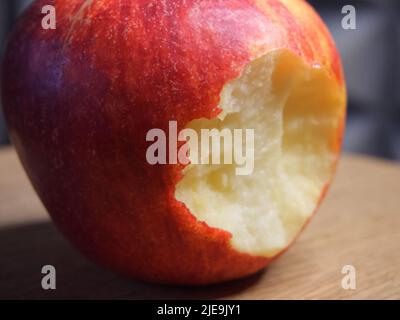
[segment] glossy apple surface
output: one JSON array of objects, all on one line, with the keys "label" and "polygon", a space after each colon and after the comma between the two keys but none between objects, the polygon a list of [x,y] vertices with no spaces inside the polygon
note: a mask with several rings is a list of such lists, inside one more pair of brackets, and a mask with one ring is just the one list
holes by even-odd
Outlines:
[{"label": "glossy apple surface", "polygon": [[[11,37],[2,65],[2,102],[11,138],[30,180],[58,228],[84,254],[100,264],[133,278],[162,283],[183,284],[208,284],[239,278],[259,271],[288,247],[303,228],[320,202],[331,179],[339,155],[345,115],[345,87],[339,55],[324,23],[304,0],[203,0],[153,0],[60,0],[50,1],[57,9],[57,30],[43,30],[41,8],[49,2],[38,0],[21,17]],[[150,165],[146,160],[146,133],[153,128],[167,129],[170,120],[177,120],[178,128],[227,127],[256,128],[255,171],[252,176],[241,179],[219,167],[171,165]],[[228,185],[219,183],[223,177]]]}]

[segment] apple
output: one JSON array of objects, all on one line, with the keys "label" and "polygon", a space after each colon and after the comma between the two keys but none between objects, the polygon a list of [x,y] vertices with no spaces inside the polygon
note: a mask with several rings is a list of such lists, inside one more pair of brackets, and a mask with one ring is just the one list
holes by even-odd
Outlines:
[{"label": "apple", "polygon": [[[57,16],[56,29],[42,29],[42,7],[48,4],[47,0],[37,0],[20,18],[10,39],[2,65],[2,103],[11,138],[32,184],[58,228],[84,255],[104,266],[135,279],[167,284],[200,285],[232,280],[258,272],[286,250],[304,228],[320,203],[333,176],[340,151],[345,119],[346,89],[339,54],[325,25],[309,4],[300,0],[168,0],[164,1],[120,0],[95,1],[71,0],[52,0]],[[232,164],[150,164],[145,157],[148,149],[147,133],[155,127],[168,132],[169,121],[176,121],[178,132],[186,128],[198,132],[204,128],[254,129],[254,169],[251,175],[236,175]]]}]

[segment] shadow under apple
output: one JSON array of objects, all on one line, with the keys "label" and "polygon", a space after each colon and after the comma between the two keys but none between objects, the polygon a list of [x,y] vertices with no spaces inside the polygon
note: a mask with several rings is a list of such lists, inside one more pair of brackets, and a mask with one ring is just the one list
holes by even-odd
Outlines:
[{"label": "shadow under apple", "polygon": [[[92,263],[80,255],[63,237],[51,222],[39,222],[34,224],[20,225],[0,229],[0,299],[141,299],[213,299],[230,297],[256,284],[259,280],[263,272],[241,280],[216,285],[201,287],[186,287],[154,285],[135,281],[119,276]],[[42,290],[41,281],[44,276],[41,272],[43,265],[53,265],[56,269],[56,290]]]}]

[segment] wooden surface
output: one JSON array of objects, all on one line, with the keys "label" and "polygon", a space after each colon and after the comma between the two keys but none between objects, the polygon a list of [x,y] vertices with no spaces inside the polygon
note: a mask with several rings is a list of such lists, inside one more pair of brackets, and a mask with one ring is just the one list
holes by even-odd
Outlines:
[{"label": "wooden surface", "polygon": [[[236,299],[400,299],[400,166],[392,163],[363,157],[343,156],[332,188],[316,216],[297,242],[287,253],[261,273],[250,278],[221,285],[198,288],[184,288],[149,285],[122,278],[89,262],[73,249],[55,229],[29,183],[13,150],[9,148],[0,150],[0,298],[74,298],[173,299],[219,298]],[[41,290],[41,267],[47,264],[55,265],[57,272],[57,289],[52,291]],[[341,271],[344,265],[353,265],[356,269],[356,290],[344,290],[341,285],[343,275]]]}]

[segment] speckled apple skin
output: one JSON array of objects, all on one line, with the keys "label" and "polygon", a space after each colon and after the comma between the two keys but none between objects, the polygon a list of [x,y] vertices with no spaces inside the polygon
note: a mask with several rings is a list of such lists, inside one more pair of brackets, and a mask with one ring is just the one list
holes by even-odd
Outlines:
[{"label": "speckled apple skin", "polygon": [[[169,120],[177,120],[179,129],[195,118],[212,118],[218,114],[219,95],[225,83],[236,77],[251,60],[276,49],[287,49],[300,56],[311,66],[317,63],[336,80],[344,94],[344,82],[340,58],[327,28],[306,1],[248,0],[102,0],[91,1],[72,0],[38,0],[19,19],[11,38],[2,65],[2,101],[10,135],[25,169],[34,187],[58,228],[87,257],[115,271],[137,279],[160,283],[195,285],[221,282],[253,274],[267,265],[272,259],[237,252],[230,244],[231,234],[196,220],[187,208],[174,198],[175,186],[182,177],[182,165],[150,166],[146,160],[146,132],[153,128],[167,129]],[[44,30],[41,26],[42,17],[41,7],[48,4],[56,6],[57,30]],[[343,120],[332,146],[338,154],[343,131]]]}]

